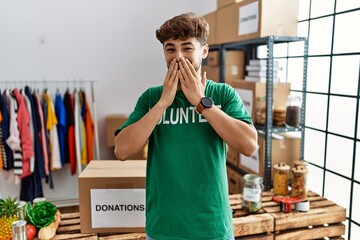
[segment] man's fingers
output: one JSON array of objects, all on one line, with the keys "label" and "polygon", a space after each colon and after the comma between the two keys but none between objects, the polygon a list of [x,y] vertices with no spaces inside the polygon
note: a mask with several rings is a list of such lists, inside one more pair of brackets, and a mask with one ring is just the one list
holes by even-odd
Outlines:
[{"label": "man's fingers", "polygon": [[184,61],[186,64],[187,68],[194,77],[195,75],[196,77],[197,73],[194,68],[190,61],[188,59],[184,59]]}]

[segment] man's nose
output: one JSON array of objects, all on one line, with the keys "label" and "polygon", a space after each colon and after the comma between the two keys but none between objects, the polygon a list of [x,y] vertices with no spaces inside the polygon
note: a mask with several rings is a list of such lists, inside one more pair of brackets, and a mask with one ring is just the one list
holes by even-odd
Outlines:
[{"label": "man's nose", "polygon": [[181,62],[180,61],[183,56],[183,53],[181,51],[177,51],[176,54],[176,56],[175,57],[177,62]]}]

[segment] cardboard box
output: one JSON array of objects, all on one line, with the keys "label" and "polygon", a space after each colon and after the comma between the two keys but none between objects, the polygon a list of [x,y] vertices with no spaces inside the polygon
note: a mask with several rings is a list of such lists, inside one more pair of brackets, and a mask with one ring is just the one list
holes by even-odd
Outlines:
[{"label": "cardboard box", "polygon": [[[299,134],[287,133],[282,133],[278,134],[273,134],[272,143],[272,166],[277,163],[284,162],[293,168],[293,162],[300,159],[300,150],[301,138]],[[258,134],[258,141],[259,147],[257,152],[253,156],[249,157],[239,154],[239,168],[247,172],[257,174],[262,177],[264,176],[265,149],[265,139],[263,134]]]},{"label": "cardboard box", "polygon": [[[251,82],[242,80],[236,80],[238,81],[233,81],[229,84],[234,87],[243,101],[254,122],[257,107],[258,99],[263,99],[266,95],[266,83],[255,82]],[[290,94],[290,89],[291,83],[273,83],[273,107],[281,107],[285,108],[287,99]]]},{"label": "cardboard box", "polygon": [[208,37],[207,42],[209,45],[213,45],[216,44],[216,33],[217,29],[216,26],[217,11],[216,11],[209,13],[203,16],[209,25],[209,33]]},{"label": "cardboard box", "polygon": [[213,67],[220,66],[220,52],[216,50],[212,50],[214,51],[209,51],[207,58],[204,60],[203,65],[209,66]]},{"label": "cardboard box", "polygon": [[[225,82],[230,84],[231,82],[239,79],[243,79],[245,74],[245,52],[237,50],[229,50],[225,52],[225,61],[224,65],[225,77]],[[220,80],[220,70],[221,64],[219,51],[210,51],[206,61],[203,62],[202,70],[207,72],[207,78],[211,79],[217,82],[221,81]]]},{"label": "cardboard box", "polygon": [[202,72],[206,71],[206,75],[207,79],[210,79],[216,82],[220,82],[220,66],[213,66],[203,65],[202,68]]},{"label": "cardboard box", "polygon": [[105,120],[106,124],[106,134],[107,134],[106,138],[107,146],[112,147],[114,147],[115,143],[114,145],[115,136],[114,133],[121,125],[127,121],[128,117],[128,116],[122,114],[119,114],[115,115],[110,115],[106,116]]},{"label": "cardboard box", "polygon": [[275,36],[297,36],[298,14],[298,10],[299,0],[278,0],[274,1],[270,0],[244,0],[222,8],[217,11],[216,38],[217,44],[227,43],[257,38],[274,35]]},{"label": "cardboard box", "polygon": [[235,194],[242,193],[243,185],[243,176],[229,167],[227,167],[228,184],[229,188],[229,194]]},{"label": "cardboard box", "polygon": [[217,9],[220,9],[226,6],[233,4],[233,3],[241,1],[242,0],[217,0]]},{"label": "cardboard box", "polygon": [[[115,145],[115,137],[114,133],[121,125],[127,121],[128,117],[128,116],[121,114],[115,115],[117,114],[114,115],[108,115],[105,120],[106,122],[106,138],[107,146],[112,147],[116,146]],[[147,159],[147,146],[146,146],[141,150],[137,153],[129,157],[129,159],[134,160],[140,159],[142,160]]]},{"label": "cardboard box", "polygon": [[79,196],[80,220],[81,233],[140,232],[144,232],[145,224],[145,199],[146,161],[132,160],[125,161],[107,160],[92,160],[79,176],[78,182]]}]

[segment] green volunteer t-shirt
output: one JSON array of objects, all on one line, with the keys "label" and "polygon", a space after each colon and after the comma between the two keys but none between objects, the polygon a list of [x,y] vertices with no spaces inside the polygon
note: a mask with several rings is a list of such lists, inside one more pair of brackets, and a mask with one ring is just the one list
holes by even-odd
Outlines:
[{"label": "green volunteer t-shirt", "polygon": [[[215,131],[203,116],[197,113],[195,109],[186,98],[182,91],[177,91],[174,101],[170,107],[165,111],[151,135],[149,139],[148,148],[146,191],[146,233],[155,240],[170,239],[192,239],[196,240],[205,239],[227,239],[233,235],[232,213],[228,198],[228,187],[226,171],[226,144]],[[236,91],[227,84],[207,80],[205,95],[213,99],[215,105],[234,118],[242,120],[252,124],[251,118]],[[162,86],[157,86],[149,89],[142,94],[128,120],[120,129],[124,128],[142,118],[158,101],[162,93]]]}]

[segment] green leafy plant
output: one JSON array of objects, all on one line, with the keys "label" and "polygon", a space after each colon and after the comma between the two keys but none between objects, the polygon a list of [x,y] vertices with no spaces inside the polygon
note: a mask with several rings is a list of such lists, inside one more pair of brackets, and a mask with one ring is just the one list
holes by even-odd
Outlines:
[{"label": "green leafy plant", "polygon": [[52,203],[45,201],[41,202],[40,202],[33,206],[33,209],[28,203],[26,206],[27,218],[29,222],[37,228],[41,228],[49,225],[54,219],[57,210],[56,206]]}]

